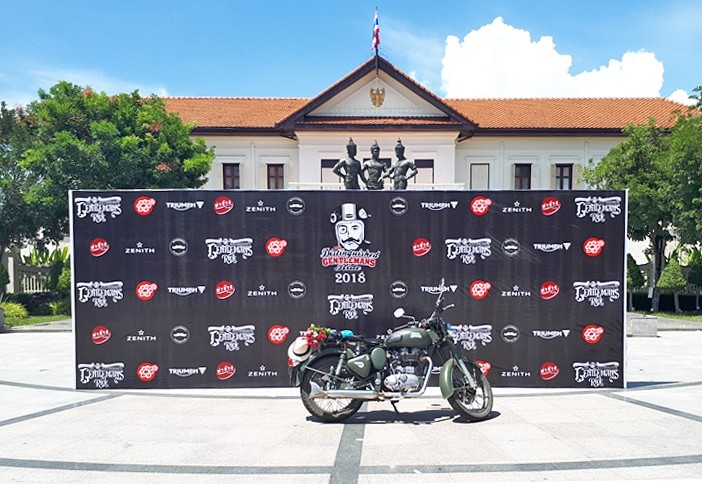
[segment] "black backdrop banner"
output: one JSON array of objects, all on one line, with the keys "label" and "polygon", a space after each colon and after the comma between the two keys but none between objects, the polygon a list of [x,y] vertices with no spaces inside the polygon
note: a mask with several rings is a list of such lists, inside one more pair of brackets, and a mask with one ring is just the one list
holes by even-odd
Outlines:
[{"label": "black backdrop banner", "polygon": [[499,387],[624,387],[624,340],[626,192],[619,191],[247,191],[144,190],[140,191],[71,191],[71,218],[76,385],[77,389],[130,388],[267,387],[288,385],[287,345],[311,324],[348,330],[371,337],[402,323],[391,316],[399,306],[418,319],[430,315],[442,277],[448,289],[447,302],[456,304],[443,315],[452,324],[456,341],[469,357],[478,360],[492,385]]}]

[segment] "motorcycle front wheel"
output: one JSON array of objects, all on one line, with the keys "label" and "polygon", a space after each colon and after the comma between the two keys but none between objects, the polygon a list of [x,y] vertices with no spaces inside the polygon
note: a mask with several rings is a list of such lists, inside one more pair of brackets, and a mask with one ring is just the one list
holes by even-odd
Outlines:
[{"label": "motorcycle front wheel", "polygon": [[339,360],[338,356],[326,356],[310,363],[303,376],[300,388],[301,399],[305,407],[311,415],[325,422],[337,422],[347,419],[356,413],[364,401],[356,399],[335,399],[324,397],[310,398],[311,387],[309,383],[314,382],[323,390],[335,390],[344,389],[353,376],[344,369],[340,375],[335,375],[336,366]]},{"label": "motorcycle front wheel", "polygon": [[476,381],[477,385],[476,389],[471,388],[468,379],[459,365],[454,365],[452,377],[454,392],[447,400],[453,409],[462,416],[471,421],[478,421],[486,419],[492,410],[493,402],[493,396],[490,384],[485,376],[477,365],[466,362],[466,367],[471,373],[472,378]]}]

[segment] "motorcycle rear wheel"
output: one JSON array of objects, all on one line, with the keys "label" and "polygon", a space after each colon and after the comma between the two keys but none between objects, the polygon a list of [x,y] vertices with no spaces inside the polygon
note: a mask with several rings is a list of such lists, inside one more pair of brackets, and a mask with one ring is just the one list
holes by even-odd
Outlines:
[{"label": "motorcycle rear wheel", "polygon": [[300,388],[301,399],[305,407],[311,415],[325,422],[337,422],[345,420],[355,414],[363,404],[363,400],[353,399],[335,399],[323,397],[310,398],[311,382],[315,383],[324,390],[334,390],[343,389],[343,381],[351,379],[352,375],[345,370],[337,378],[334,374],[339,360],[337,356],[325,356],[311,363],[308,368],[319,371],[305,371]]},{"label": "motorcycle rear wheel", "polygon": [[467,367],[477,384],[477,388],[471,389],[467,378],[459,365],[454,365],[452,378],[455,391],[447,400],[453,409],[462,416],[471,421],[478,421],[486,419],[492,411],[493,401],[493,395],[489,382],[478,366],[470,363],[466,362]]}]

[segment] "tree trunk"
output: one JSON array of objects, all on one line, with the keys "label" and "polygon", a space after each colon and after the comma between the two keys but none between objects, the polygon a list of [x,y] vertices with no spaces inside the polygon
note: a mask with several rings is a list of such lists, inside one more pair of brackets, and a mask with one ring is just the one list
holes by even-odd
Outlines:
[{"label": "tree trunk", "polygon": [[696,311],[700,312],[700,288],[698,287],[696,291]]},{"label": "tree trunk", "polygon": [[629,312],[633,312],[634,308],[633,301],[633,291],[628,291],[628,310]]},{"label": "tree trunk", "polygon": [[652,240],[652,245],[654,260],[654,265],[653,296],[651,306],[651,312],[658,312],[660,303],[660,292],[657,286],[657,284],[662,272],[665,259],[664,254],[666,242],[664,236],[654,236]]},{"label": "tree trunk", "polygon": [[674,293],[674,301],[675,311],[676,313],[680,313],[681,312],[679,302],[679,294],[676,290]]}]

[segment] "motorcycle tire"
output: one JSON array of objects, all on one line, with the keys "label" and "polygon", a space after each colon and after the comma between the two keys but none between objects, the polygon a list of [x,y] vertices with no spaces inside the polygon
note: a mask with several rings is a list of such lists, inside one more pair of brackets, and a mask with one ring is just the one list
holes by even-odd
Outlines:
[{"label": "motorcycle tire", "polygon": [[466,366],[471,373],[473,378],[477,383],[477,389],[470,389],[468,381],[459,365],[454,365],[452,379],[455,392],[447,399],[452,408],[460,415],[471,421],[478,421],[486,419],[491,414],[493,403],[493,396],[491,387],[488,380],[477,365],[466,362]]},{"label": "motorcycle tire", "polygon": [[[334,399],[322,397],[316,398],[310,398],[310,381],[315,383],[324,390],[342,389],[337,383],[340,378],[344,380],[352,378],[351,374],[344,370],[338,378],[333,376],[339,360],[337,356],[326,356],[310,363],[309,368],[319,371],[305,371],[300,388],[301,397],[303,404],[310,414],[324,422],[340,422],[354,415],[361,407],[364,401],[356,399]],[[327,378],[330,374],[333,378]]]}]

